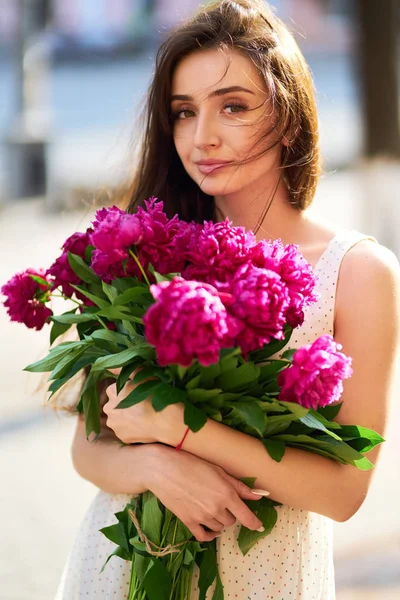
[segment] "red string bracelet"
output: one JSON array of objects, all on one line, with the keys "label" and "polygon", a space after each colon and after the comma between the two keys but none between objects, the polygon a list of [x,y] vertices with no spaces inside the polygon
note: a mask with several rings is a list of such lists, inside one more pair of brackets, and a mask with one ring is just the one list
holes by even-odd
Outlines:
[{"label": "red string bracelet", "polygon": [[178,451],[181,450],[183,444],[187,436],[190,429],[188,426],[183,437],[181,441],[174,449]]}]

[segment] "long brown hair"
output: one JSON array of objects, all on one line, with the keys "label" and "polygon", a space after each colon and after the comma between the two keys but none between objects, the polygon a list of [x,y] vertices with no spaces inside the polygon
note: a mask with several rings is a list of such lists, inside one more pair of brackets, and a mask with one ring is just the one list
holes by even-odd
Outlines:
[{"label": "long brown hair", "polygon": [[214,218],[214,199],[203,192],[187,174],[175,149],[173,138],[173,125],[170,112],[170,99],[174,72],[180,61],[191,53],[207,49],[238,50],[249,57],[264,79],[278,117],[273,145],[280,144],[284,135],[289,145],[282,145],[282,168],[291,203],[301,210],[305,209],[312,201],[320,172],[320,161],[317,113],[312,79],[306,62],[291,34],[263,0],[220,0],[202,7],[194,17],[172,30],[157,52],[154,77],[149,89],[144,116],[144,130],[135,174],[129,194],[127,210],[132,212],[152,195],[164,201],[164,209],[169,217],[177,213],[182,219],[200,222]]}]

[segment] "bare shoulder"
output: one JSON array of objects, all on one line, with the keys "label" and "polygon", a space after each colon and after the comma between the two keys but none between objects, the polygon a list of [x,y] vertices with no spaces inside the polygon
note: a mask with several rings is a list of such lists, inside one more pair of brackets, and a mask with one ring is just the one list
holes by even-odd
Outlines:
[{"label": "bare shoulder", "polygon": [[393,252],[384,246],[371,240],[364,240],[359,242],[348,251],[344,257],[342,263],[339,276],[339,283],[344,294],[348,290],[353,290],[359,286],[383,284],[388,287],[393,286],[398,286],[400,279],[400,267],[398,259]]},{"label": "bare shoulder", "polygon": [[336,303],[336,322],[339,315],[350,317],[356,313],[355,321],[361,318],[365,318],[367,314],[383,317],[385,313],[388,320],[399,320],[400,304],[400,267],[399,262],[394,253],[387,248],[373,241],[366,240],[358,243],[346,253],[343,259],[338,280]]}]

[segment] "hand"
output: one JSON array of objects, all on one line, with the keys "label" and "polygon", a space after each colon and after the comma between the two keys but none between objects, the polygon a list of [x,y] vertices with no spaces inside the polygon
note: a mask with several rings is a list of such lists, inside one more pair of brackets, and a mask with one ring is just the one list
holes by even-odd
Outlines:
[{"label": "hand", "polygon": [[[118,395],[115,382],[106,388],[106,393],[109,401],[102,407],[107,417],[106,425],[114,431],[117,437],[126,444],[139,443],[148,443],[161,442],[166,444],[177,445],[182,438],[186,429],[183,419],[183,404],[176,404],[168,406],[164,410],[157,412],[153,409],[150,397],[132,407],[121,409],[116,408],[120,402],[138,386],[130,380],[125,385]],[[119,374],[120,369],[109,369],[115,374]],[[131,378],[139,371],[135,369]]]},{"label": "hand", "polygon": [[[243,525],[252,530],[257,530],[262,527],[262,523],[245,504],[242,499],[251,500],[259,500],[260,496],[255,494],[242,482],[229,475],[221,468],[184,451],[177,451],[166,446],[156,445],[152,448],[152,458],[150,468],[146,470],[148,474],[145,483],[146,487],[156,495],[164,505],[172,511],[188,528],[200,543],[213,540],[224,528],[232,526],[237,520]],[[205,526],[212,531],[207,531]]]}]

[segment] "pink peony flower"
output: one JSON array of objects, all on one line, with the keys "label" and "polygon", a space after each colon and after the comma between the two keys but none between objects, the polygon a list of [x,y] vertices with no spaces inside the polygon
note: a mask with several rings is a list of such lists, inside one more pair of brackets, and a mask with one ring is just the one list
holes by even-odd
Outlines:
[{"label": "pink peony flower", "polygon": [[[51,282],[46,279],[46,274],[44,270],[27,269],[26,271],[14,275],[6,284],[2,286],[1,291],[7,298],[4,303],[11,321],[23,323],[29,328],[33,328],[41,330],[46,321],[53,313],[45,304],[49,297],[48,291],[51,286]],[[36,275],[48,281],[48,285],[46,286],[35,281],[30,275]]]},{"label": "pink peony flower", "polygon": [[180,273],[184,267],[186,260],[184,250],[190,239],[192,228],[191,224],[180,220],[176,214],[171,220],[166,215],[163,211],[163,201],[157,202],[155,197],[145,201],[145,208],[139,207],[137,211],[136,215],[140,222],[143,233],[142,238],[137,245],[139,257],[142,265],[152,265],[156,271],[162,274],[173,273]]},{"label": "pink peony flower", "polygon": [[317,300],[318,296],[315,292],[316,278],[311,266],[304,258],[296,245],[283,245],[280,239],[270,242],[262,241],[252,248],[252,255],[251,259],[253,264],[258,267],[272,270],[279,274],[282,280],[287,286],[290,299],[290,306],[287,312],[287,321],[290,326],[294,328],[302,324],[304,320],[304,308]]},{"label": "pink peony flower", "polygon": [[87,246],[90,244],[90,236],[92,229],[88,228],[85,233],[77,232],[70,236],[64,243],[62,247],[63,252],[54,262],[47,271],[46,275],[53,277],[53,283],[52,290],[61,286],[63,292],[65,296],[70,297],[74,294],[81,299],[88,300],[72,287],[72,285],[78,285],[82,283],[81,279],[75,273],[70,266],[68,258],[68,252],[75,254],[84,259]]},{"label": "pink peony flower", "polygon": [[254,233],[246,231],[244,227],[233,227],[228,218],[221,222],[215,223],[205,221],[203,227],[195,231],[189,246],[187,255],[190,264],[181,274],[186,279],[193,279],[205,282],[217,287],[222,291],[230,291],[229,285],[237,268],[248,261],[251,255],[251,248],[256,244]]},{"label": "pink peony flower", "polygon": [[142,274],[137,264],[133,258],[122,252],[106,253],[95,249],[92,255],[91,266],[94,273],[100,277],[105,283],[111,283],[112,279],[127,277],[136,277],[141,281]]},{"label": "pink peony flower", "polygon": [[187,281],[180,277],[176,277],[170,282],[162,282],[150,287],[151,292],[156,301],[146,313],[144,317],[145,333],[147,340],[156,347],[158,361],[161,366],[165,366],[169,364],[179,364],[183,366],[189,366],[196,357],[202,365],[206,366],[219,361],[219,351],[227,341],[230,327],[235,325],[234,320],[230,319],[216,289],[209,285],[193,281]]},{"label": "pink peony flower", "polygon": [[278,385],[282,388],[279,396],[280,400],[298,403],[307,408],[312,408],[316,409],[338,401],[343,391],[343,380],[351,376],[352,372],[351,366],[351,358],[340,352],[342,346],[334,341],[333,337],[329,335],[323,335],[312,344],[306,345],[295,352],[292,365],[280,373],[278,377]]},{"label": "pink peony flower", "polygon": [[251,351],[257,349],[270,342],[272,338],[277,339],[283,339],[284,335],[283,330],[286,320],[286,315],[290,301],[287,288],[278,274],[270,270],[258,268],[249,263],[237,269],[231,286],[232,294],[234,299],[227,311],[243,322],[245,326],[237,338],[237,343],[245,356]]},{"label": "pink peony flower", "polygon": [[142,236],[142,228],[137,215],[129,214],[114,206],[110,208],[104,208],[96,212],[96,217],[93,223],[93,233],[91,234],[90,241],[95,248],[106,254],[115,255],[119,253],[126,258],[130,247],[138,243]]}]

